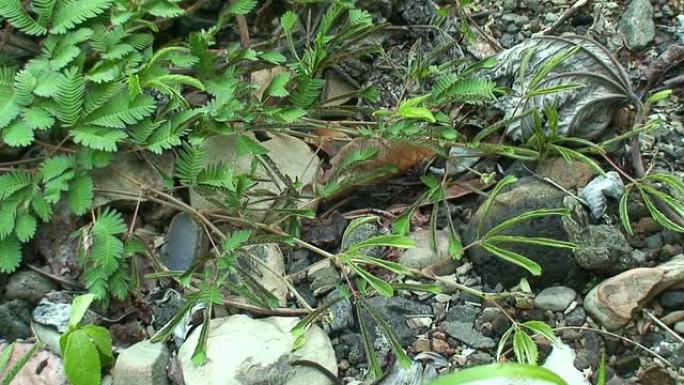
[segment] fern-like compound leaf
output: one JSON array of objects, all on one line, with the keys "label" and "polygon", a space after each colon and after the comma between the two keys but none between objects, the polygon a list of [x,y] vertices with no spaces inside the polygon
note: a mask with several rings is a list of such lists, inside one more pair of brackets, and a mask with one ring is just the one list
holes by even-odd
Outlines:
[{"label": "fern-like compound leaf", "polygon": [[54,14],[51,32],[57,34],[62,34],[82,23],[87,20],[98,16],[111,7],[113,0],[63,0],[58,3]]}]

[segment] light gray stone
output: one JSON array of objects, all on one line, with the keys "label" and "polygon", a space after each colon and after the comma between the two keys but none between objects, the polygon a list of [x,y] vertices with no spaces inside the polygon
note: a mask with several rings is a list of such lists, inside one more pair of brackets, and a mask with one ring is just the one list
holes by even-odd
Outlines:
[{"label": "light gray stone", "polygon": [[543,290],[534,298],[534,305],[537,309],[556,311],[564,311],[572,302],[576,296],[576,291],[568,287],[558,286],[550,287]]},{"label": "light gray stone", "polygon": [[283,254],[278,245],[274,243],[257,244],[246,247],[249,252],[263,262],[263,264],[253,261],[246,257],[244,261],[250,261],[255,274],[253,276],[259,277],[259,283],[278,299],[280,305],[283,306],[287,303],[287,298],[289,291],[287,286],[281,277],[285,276],[285,264]]},{"label": "light gray stone", "polygon": [[442,259],[449,258],[449,236],[448,232],[441,230],[437,230],[434,235],[436,242],[436,249],[433,244],[433,232],[430,230],[421,230],[409,234],[408,237],[416,243],[415,247],[405,250],[399,258],[399,263],[407,267],[417,269],[423,269]]},{"label": "light gray stone", "polygon": [[189,214],[182,212],[173,217],[166,235],[166,243],[162,246],[160,255],[162,263],[171,270],[186,271],[205,248],[203,238],[203,229],[197,221]]},{"label": "light gray stone", "polygon": [[114,385],[168,385],[168,379],[166,373],[166,367],[169,361],[170,355],[167,346],[163,343],[153,343],[148,340],[144,340],[137,343],[124,350],[118,357],[113,371]]},{"label": "light gray stone", "polygon": [[332,381],[319,371],[309,367],[289,365],[295,360],[308,360],[316,362],[336,374],[337,364],[334,351],[327,335],[317,326],[312,326],[305,334],[305,344],[297,350],[292,350],[295,339],[291,331],[300,319],[285,317],[271,317],[263,319],[253,319],[245,315],[236,315],[229,317],[210,320],[206,349],[207,359],[206,365],[198,367],[192,363],[191,358],[199,339],[200,328],[195,329],[179,350],[178,357],[183,373],[186,385],[259,385],[268,384],[291,385],[332,385]]},{"label": "light gray stone", "polygon": [[649,0],[631,0],[628,5],[622,17],[619,22],[619,30],[623,33],[625,42],[628,47],[633,50],[641,50],[654,40],[655,34],[655,25],[653,20],[654,14],[653,8]]}]

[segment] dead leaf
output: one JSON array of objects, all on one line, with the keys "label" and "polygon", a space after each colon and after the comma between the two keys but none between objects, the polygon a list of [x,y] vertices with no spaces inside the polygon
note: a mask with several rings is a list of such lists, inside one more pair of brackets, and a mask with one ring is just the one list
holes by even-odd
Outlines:
[{"label": "dead leaf", "polygon": [[354,152],[369,148],[374,148],[378,150],[377,156],[370,160],[362,163],[353,168],[352,172],[356,173],[359,172],[374,171],[386,166],[395,166],[398,174],[414,167],[426,159],[435,155],[435,150],[426,147],[413,144],[406,141],[377,138],[357,138],[345,145],[342,149],[331,161],[331,169],[326,172],[325,181],[337,172],[337,168],[345,158]]}]

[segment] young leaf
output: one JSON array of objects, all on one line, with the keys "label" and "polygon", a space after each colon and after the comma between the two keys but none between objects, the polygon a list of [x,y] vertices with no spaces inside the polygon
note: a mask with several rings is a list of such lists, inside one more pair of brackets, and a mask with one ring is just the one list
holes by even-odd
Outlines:
[{"label": "young leaf", "polygon": [[415,242],[412,240],[403,236],[390,234],[391,235],[381,235],[370,238],[353,245],[349,248],[349,252],[353,253],[365,248],[380,246],[392,247],[399,248],[410,248],[415,247]]},{"label": "young leaf", "polygon": [[489,380],[504,379],[518,383],[524,379],[541,381],[556,385],[568,385],[565,381],[555,373],[545,368],[534,365],[508,363],[504,364],[494,364],[484,365],[458,370],[457,372],[440,377],[429,385],[466,385],[477,382],[481,383]]},{"label": "young leaf", "polygon": [[0,273],[8,274],[14,272],[21,262],[22,253],[21,255],[21,243],[16,237],[8,236],[3,239],[0,239]]},{"label": "young leaf", "polygon": [[627,185],[624,192],[620,199],[619,204],[619,216],[622,224],[624,228],[630,236],[634,236],[633,228],[632,228],[628,210],[628,201],[630,193],[634,185]]},{"label": "young leaf", "polygon": [[93,325],[87,325],[81,329],[89,336],[96,347],[101,358],[105,358],[102,363],[104,367],[114,362],[111,337],[108,329],[101,326]]},{"label": "young leaf", "polygon": [[285,87],[291,78],[290,74],[286,73],[282,73],[274,76],[269,85],[265,91],[264,94],[268,96],[281,97],[285,97],[289,95],[289,93]]},{"label": "young leaf", "polygon": [[86,312],[91,304],[96,297],[92,294],[83,294],[85,295],[80,295],[74,298],[72,305],[71,313],[68,325],[71,328],[76,328],[83,318]]},{"label": "young leaf", "polygon": [[516,329],[513,339],[513,348],[518,362],[536,365],[538,358],[538,349],[536,345],[532,339],[524,330],[520,329]]},{"label": "young leaf", "polygon": [[85,330],[78,329],[68,333],[66,344],[63,353],[64,357],[65,373],[70,383],[74,385],[99,385],[101,380],[101,366],[98,351]]},{"label": "young leaf", "polygon": [[245,15],[252,11],[257,4],[257,0],[237,0],[228,6],[226,11],[228,14],[241,15]]},{"label": "young leaf", "polygon": [[17,217],[15,225],[15,232],[18,239],[23,243],[27,242],[32,238],[35,233],[37,226],[36,219],[32,215],[28,214],[22,214]]},{"label": "young leaf", "polygon": [[491,253],[496,255],[501,258],[517,265],[525,269],[535,276],[540,276],[542,271],[540,266],[535,262],[519,254],[509,250],[507,250],[487,242],[483,242],[480,247],[482,247]]},{"label": "young leaf", "polygon": [[391,285],[387,282],[371,274],[356,264],[352,262],[347,264],[364,280],[369,284],[380,294],[387,297],[391,297],[394,295],[394,291]]}]

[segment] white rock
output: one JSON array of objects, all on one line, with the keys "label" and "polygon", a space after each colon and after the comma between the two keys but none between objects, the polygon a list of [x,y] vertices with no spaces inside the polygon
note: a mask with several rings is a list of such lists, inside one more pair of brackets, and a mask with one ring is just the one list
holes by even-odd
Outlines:
[{"label": "white rock", "polygon": [[114,385],[166,385],[168,382],[166,371],[170,356],[165,343],[153,343],[148,340],[143,340],[131,346],[122,352],[118,357],[113,371]]},{"label": "white rock", "polygon": [[306,334],[306,343],[296,351],[292,351],[294,340],[291,330],[300,319],[285,317],[271,317],[263,319],[252,319],[245,315],[235,315],[230,317],[211,320],[206,345],[207,363],[199,368],[192,363],[191,358],[198,341],[201,328],[197,328],[180,348],[178,356],[186,385],[251,385],[271,383],[282,385],[332,385],[331,381],[321,372],[312,368],[301,366],[291,366],[289,363],[295,360],[307,360],[316,362],[337,375],[337,364],[334,351],[327,335],[318,326],[313,326]]},{"label": "white rock", "polygon": [[[68,385],[65,376],[63,363],[60,357],[46,350],[39,350],[33,355],[17,374],[11,383],[13,385]],[[0,376],[4,375],[32,348],[33,344],[24,342],[16,342],[5,372],[0,372]],[[0,343],[0,353],[9,346],[5,343]]]}]

